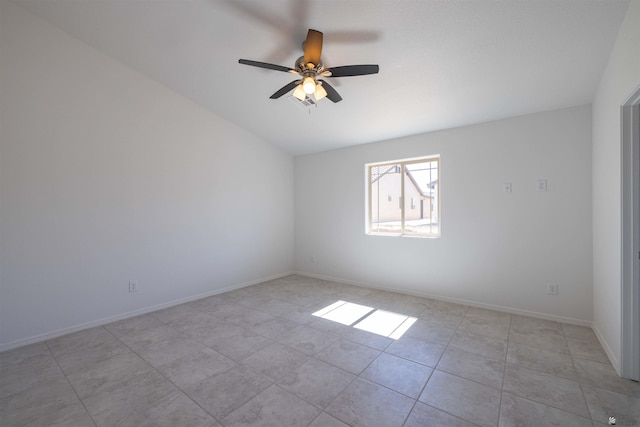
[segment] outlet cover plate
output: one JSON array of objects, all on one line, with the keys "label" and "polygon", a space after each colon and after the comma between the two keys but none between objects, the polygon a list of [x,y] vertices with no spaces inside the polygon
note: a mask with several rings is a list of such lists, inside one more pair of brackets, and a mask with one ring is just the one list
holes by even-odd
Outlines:
[{"label": "outlet cover plate", "polygon": [[138,291],[138,281],[136,280],[134,280],[129,282],[129,293],[134,293]]}]

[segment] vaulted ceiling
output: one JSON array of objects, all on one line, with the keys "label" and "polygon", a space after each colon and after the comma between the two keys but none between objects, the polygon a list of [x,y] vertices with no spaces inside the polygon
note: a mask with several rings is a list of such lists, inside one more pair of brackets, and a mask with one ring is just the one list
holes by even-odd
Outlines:
[{"label": "vaulted ceiling", "polygon": [[[224,118],[297,155],[565,107],[590,103],[630,1],[626,0],[262,0],[13,0],[81,41],[149,76]],[[323,60],[327,67],[356,64],[380,64],[379,75],[335,78],[330,81],[344,100],[335,104],[325,98],[308,111],[286,96],[273,101],[269,96],[296,77],[290,74],[260,69],[238,64],[239,57],[293,67],[309,27],[324,32]]]}]

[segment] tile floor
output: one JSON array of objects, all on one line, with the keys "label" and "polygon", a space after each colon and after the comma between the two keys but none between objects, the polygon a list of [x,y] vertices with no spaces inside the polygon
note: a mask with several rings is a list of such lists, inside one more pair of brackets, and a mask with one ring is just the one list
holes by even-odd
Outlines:
[{"label": "tile floor", "polygon": [[[640,384],[618,378],[591,330],[587,328],[297,276],[279,279],[9,351],[0,354],[0,425],[7,426],[323,426],[595,426],[608,425],[609,417],[616,416],[618,425],[640,425]],[[418,318],[398,341],[311,315],[339,299]]]}]

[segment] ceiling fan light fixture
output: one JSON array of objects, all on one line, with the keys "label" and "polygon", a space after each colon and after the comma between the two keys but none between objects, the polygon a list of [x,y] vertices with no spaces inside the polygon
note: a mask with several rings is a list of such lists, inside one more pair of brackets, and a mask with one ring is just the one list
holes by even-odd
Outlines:
[{"label": "ceiling fan light fixture", "polygon": [[311,77],[307,77],[303,79],[302,87],[305,93],[311,95],[312,93],[313,95],[316,90],[316,85],[317,87],[315,80]]},{"label": "ceiling fan light fixture", "polygon": [[315,97],[316,101],[320,101],[319,100],[326,97],[327,96],[327,92],[326,91],[322,86],[321,84],[317,84],[316,86],[315,93]]},{"label": "ceiling fan light fixture", "polygon": [[307,33],[307,37],[303,45],[303,55],[296,60],[294,69],[280,65],[245,59],[238,59],[240,64],[277,71],[286,72],[298,75],[298,79],[287,84],[271,95],[269,99],[277,99],[294,90],[293,96],[304,104],[308,102],[313,103],[325,97],[334,103],[340,102],[342,98],[330,83],[324,80],[316,80],[320,78],[359,76],[379,73],[379,66],[376,64],[350,65],[326,68],[321,61],[323,35],[320,31],[309,29]]},{"label": "ceiling fan light fixture", "polygon": [[302,83],[295,88],[295,89],[292,95],[301,101],[303,101],[305,100],[307,95],[303,88],[303,87]]}]

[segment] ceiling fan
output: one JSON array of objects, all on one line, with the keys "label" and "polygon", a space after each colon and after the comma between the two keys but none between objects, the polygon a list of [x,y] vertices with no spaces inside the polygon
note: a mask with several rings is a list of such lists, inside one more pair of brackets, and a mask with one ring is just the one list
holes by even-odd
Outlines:
[{"label": "ceiling fan", "polygon": [[336,77],[358,76],[379,73],[379,65],[353,65],[325,68],[320,59],[322,50],[323,33],[309,28],[303,47],[304,55],[296,60],[295,68],[289,68],[284,66],[251,60],[240,59],[238,63],[273,70],[287,72],[298,75],[299,79],[293,81],[275,92],[270,98],[275,100],[294,89],[293,96],[302,101],[311,96],[317,101],[325,97],[335,103],[341,101],[342,97],[338,93],[327,81],[319,79],[319,77],[327,78]]}]

